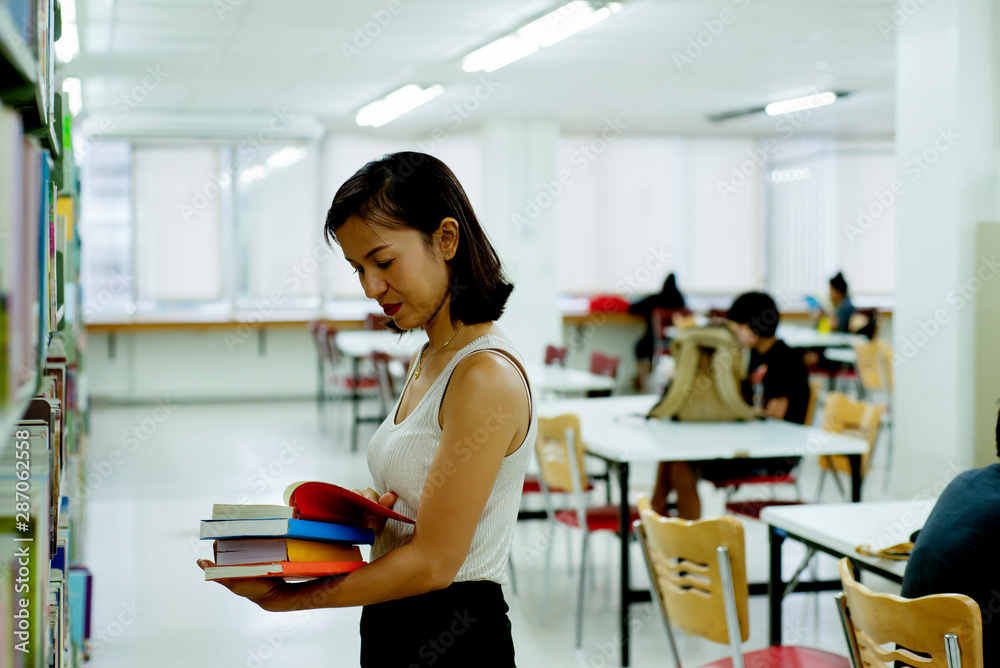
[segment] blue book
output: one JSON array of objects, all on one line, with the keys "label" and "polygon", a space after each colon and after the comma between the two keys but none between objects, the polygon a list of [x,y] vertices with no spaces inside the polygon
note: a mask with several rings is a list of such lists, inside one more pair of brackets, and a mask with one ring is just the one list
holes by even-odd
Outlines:
[{"label": "blue book", "polygon": [[259,537],[282,537],[350,544],[366,544],[370,545],[374,543],[374,533],[371,528],[299,519],[278,519],[201,520],[200,538],[205,539],[250,538]]},{"label": "blue book", "polygon": [[821,310],[821,305],[819,301],[814,297],[810,295],[806,295],[805,298],[807,305],[810,310]]}]

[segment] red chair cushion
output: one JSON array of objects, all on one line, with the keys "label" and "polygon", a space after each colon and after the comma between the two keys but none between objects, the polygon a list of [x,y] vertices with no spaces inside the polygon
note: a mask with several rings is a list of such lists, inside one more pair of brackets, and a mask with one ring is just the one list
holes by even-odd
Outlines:
[{"label": "red chair cushion", "polygon": [[363,389],[372,388],[378,386],[378,378],[364,377],[358,378],[356,382],[353,377],[349,376],[342,379],[343,384],[349,389],[357,388],[358,389]]},{"label": "red chair cushion", "polygon": [[[539,479],[536,475],[528,474],[525,478],[522,488],[522,494],[541,493],[542,489]],[[571,491],[557,488],[550,488],[549,492],[563,494]],[[593,489],[593,480],[588,480],[584,487],[584,491],[589,491]]]},{"label": "red chair cushion", "polygon": [[[744,653],[744,664],[756,668],[850,668],[850,662],[848,658],[824,651],[811,648],[791,646],[774,646],[765,649]],[[731,658],[726,658],[702,666],[702,668],[732,668],[733,662]]]},{"label": "red chair cushion", "polygon": [[790,501],[763,500],[759,501],[731,502],[726,504],[727,510],[732,513],[737,514],[756,519],[760,519],[760,513],[763,508],[774,506],[802,505],[802,501]]},{"label": "red chair cushion", "polygon": [[[588,531],[609,530],[619,532],[619,505],[605,505],[586,508],[586,517]],[[579,527],[578,517],[575,510],[567,509],[556,511],[556,520],[568,526]],[[629,526],[640,517],[636,507],[629,507]]]},{"label": "red chair cushion", "polygon": [[713,480],[711,481],[716,488],[723,489],[731,487],[737,487],[748,484],[791,484],[796,481],[796,477],[794,473],[780,473],[776,474],[768,474],[722,480]]}]

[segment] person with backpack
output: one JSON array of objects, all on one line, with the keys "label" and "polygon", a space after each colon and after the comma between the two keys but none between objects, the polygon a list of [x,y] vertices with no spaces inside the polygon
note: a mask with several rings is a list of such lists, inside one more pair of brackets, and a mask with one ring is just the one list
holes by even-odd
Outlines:
[{"label": "person with backpack", "polygon": [[[800,353],[788,346],[775,335],[780,315],[773,299],[764,292],[749,292],[741,295],[734,301],[727,314],[727,324],[742,346],[750,351],[750,377],[760,389],[758,398],[745,397],[762,417],[781,419],[800,424],[806,421],[810,396],[808,371]],[[667,497],[672,489],[677,491],[677,510],[680,517],[691,520],[701,518],[701,505],[697,490],[698,477],[718,483],[728,480],[790,471],[799,462],[798,456],[758,459],[712,460],[698,463],[686,462],[664,462],[660,464],[651,501],[653,509],[662,514],[667,513]]]}]

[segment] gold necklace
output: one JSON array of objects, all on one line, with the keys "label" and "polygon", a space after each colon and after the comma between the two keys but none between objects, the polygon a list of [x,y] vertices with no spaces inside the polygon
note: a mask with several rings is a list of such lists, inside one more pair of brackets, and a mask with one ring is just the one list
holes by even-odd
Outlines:
[{"label": "gold necklace", "polygon": [[429,361],[431,357],[449,344],[456,337],[458,333],[464,326],[464,321],[456,330],[454,334],[444,344],[429,355],[425,361],[421,363],[418,357],[417,366],[414,375],[414,379],[418,379],[422,369]]}]

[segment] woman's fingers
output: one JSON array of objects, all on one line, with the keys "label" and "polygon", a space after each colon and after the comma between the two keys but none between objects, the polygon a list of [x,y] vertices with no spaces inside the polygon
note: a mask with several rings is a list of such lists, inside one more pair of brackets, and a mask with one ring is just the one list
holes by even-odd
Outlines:
[{"label": "woman's fingers", "polygon": [[377,498],[377,502],[381,505],[387,508],[392,508],[398,497],[396,493],[392,492],[388,492],[384,494]]}]

